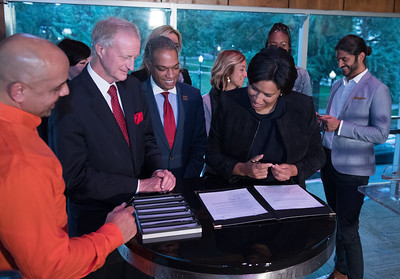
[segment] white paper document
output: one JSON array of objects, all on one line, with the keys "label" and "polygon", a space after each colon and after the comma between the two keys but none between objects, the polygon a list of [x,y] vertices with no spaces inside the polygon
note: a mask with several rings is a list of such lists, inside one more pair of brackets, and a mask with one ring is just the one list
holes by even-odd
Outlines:
[{"label": "white paper document", "polygon": [[298,185],[281,185],[277,186],[255,186],[255,188],[263,197],[270,205],[274,210],[278,210],[297,209],[308,208],[323,207],[323,205],[319,202],[306,191]]},{"label": "white paper document", "polygon": [[243,217],[247,216],[251,216],[263,214],[269,212],[263,208],[247,189],[243,188],[244,189],[238,189],[225,191],[213,192],[200,193],[199,195],[207,209],[215,221],[218,220],[224,220]]}]

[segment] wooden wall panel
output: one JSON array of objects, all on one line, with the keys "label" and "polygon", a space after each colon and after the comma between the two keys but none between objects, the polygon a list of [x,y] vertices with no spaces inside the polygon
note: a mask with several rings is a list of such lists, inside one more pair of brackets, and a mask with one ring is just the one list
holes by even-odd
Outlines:
[{"label": "wooden wall panel", "polygon": [[5,26],[4,9],[4,5],[7,5],[2,3],[4,2],[2,1],[1,0],[0,7],[0,40],[2,40],[6,38],[6,30]]},{"label": "wooden wall panel", "polygon": [[327,10],[337,10],[369,12],[377,12],[400,13],[400,0],[129,0],[132,1],[161,2],[168,3],[191,4],[223,5],[238,6],[269,7],[274,8],[310,9]]},{"label": "wooden wall panel", "polygon": [[400,13],[400,0],[395,0],[394,12],[396,13]]},{"label": "wooden wall panel", "polygon": [[161,2],[169,3],[188,4],[198,4],[215,5],[228,5],[228,0],[162,0]]},{"label": "wooden wall panel", "polygon": [[353,11],[374,12],[385,12],[392,13],[394,10],[394,1],[396,0],[372,0],[374,1],[368,0],[345,0],[344,5],[344,10],[347,11]]},{"label": "wooden wall panel", "polygon": [[251,6],[262,7],[281,8],[288,8],[289,6],[289,0],[229,0],[229,5],[232,6]]},{"label": "wooden wall panel", "polygon": [[344,0],[289,0],[289,8],[298,9],[309,9],[328,10],[343,10],[343,6]]}]

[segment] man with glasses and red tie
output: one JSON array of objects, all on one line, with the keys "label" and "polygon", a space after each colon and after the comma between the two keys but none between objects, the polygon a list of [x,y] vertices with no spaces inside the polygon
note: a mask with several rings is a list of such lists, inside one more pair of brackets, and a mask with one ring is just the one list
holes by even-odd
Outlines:
[{"label": "man with glasses and red tie", "polygon": [[141,84],[149,107],[153,128],[157,142],[162,154],[163,167],[171,171],[176,178],[191,178],[200,176],[204,163],[203,159],[207,138],[206,133],[202,98],[199,90],[187,84],[177,82],[180,74],[180,64],[178,58],[178,49],[176,44],[170,39],[164,36],[160,36],[151,39],[147,42],[144,54],[146,67],[150,72],[150,77]]},{"label": "man with glasses and red tie", "polygon": [[[134,69],[134,62],[140,52],[140,37],[137,27],[128,21],[117,18],[110,18],[98,22],[92,32],[92,60],[80,74],[69,83],[70,95],[65,98],[60,99],[49,122],[49,143],[62,164],[68,202],[68,220],[70,236],[79,236],[96,230],[103,224],[108,212],[117,205],[129,200],[138,192],[170,192],[175,186],[175,178],[172,173],[164,168],[152,127],[148,108],[138,80],[127,74]],[[116,249],[101,269],[91,276],[97,278],[121,278],[126,265]]]}]

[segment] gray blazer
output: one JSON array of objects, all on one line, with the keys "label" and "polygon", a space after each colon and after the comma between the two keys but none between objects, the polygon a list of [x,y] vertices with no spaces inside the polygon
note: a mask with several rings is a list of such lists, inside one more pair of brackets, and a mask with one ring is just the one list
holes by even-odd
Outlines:
[{"label": "gray blazer", "polygon": [[205,124],[207,135],[208,136],[210,129],[211,122],[212,116],[211,102],[209,93],[206,94],[202,96],[204,112],[205,113],[204,118],[205,116]]},{"label": "gray blazer", "polygon": [[[364,176],[370,176],[375,174],[375,164],[374,143],[384,143],[389,135],[391,119],[391,99],[388,87],[381,82],[368,71],[362,78],[350,94],[346,101],[338,119],[343,121],[340,136],[336,130],[335,132],[332,144],[332,164],[338,172],[346,174]],[[344,83],[342,79],[335,83],[332,87],[327,109],[327,115],[330,112],[332,101],[339,87]]]},{"label": "gray blazer", "polygon": [[296,91],[304,94],[308,96],[312,96],[312,90],[310,78],[309,73],[304,69],[297,66],[296,67],[298,76],[295,82],[293,89],[293,91]]}]

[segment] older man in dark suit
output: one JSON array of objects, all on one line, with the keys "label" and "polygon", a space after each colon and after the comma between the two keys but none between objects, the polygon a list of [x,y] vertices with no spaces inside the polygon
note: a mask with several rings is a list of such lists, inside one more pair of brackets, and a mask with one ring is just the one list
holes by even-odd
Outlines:
[{"label": "older man in dark suit", "polygon": [[203,157],[205,150],[207,136],[206,135],[203,105],[201,95],[199,90],[187,84],[178,82],[180,71],[177,45],[170,39],[163,36],[159,36],[149,40],[145,49],[145,64],[151,75],[146,81],[142,83],[143,91],[149,106],[151,118],[157,142],[162,154],[163,167],[167,168],[178,178],[188,178],[199,177],[203,167]]},{"label": "older man in dark suit", "polygon": [[[124,201],[128,201],[136,192],[170,192],[175,186],[175,177],[167,170],[163,169],[160,154],[153,131],[147,105],[138,80],[127,74],[134,69],[134,62],[140,52],[140,37],[136,26],[126,20],[111,18],[97,23],[92,32],[92,59],[82,73],[69,83],[71,95],[60,100],[50,121],[49,143],[62,163],[68,198],[69,230],[71,236],[78,236],[98,229],[104,222],[107,211]],[[117,278],[118,274],[112,273],[113,278]]]}]

